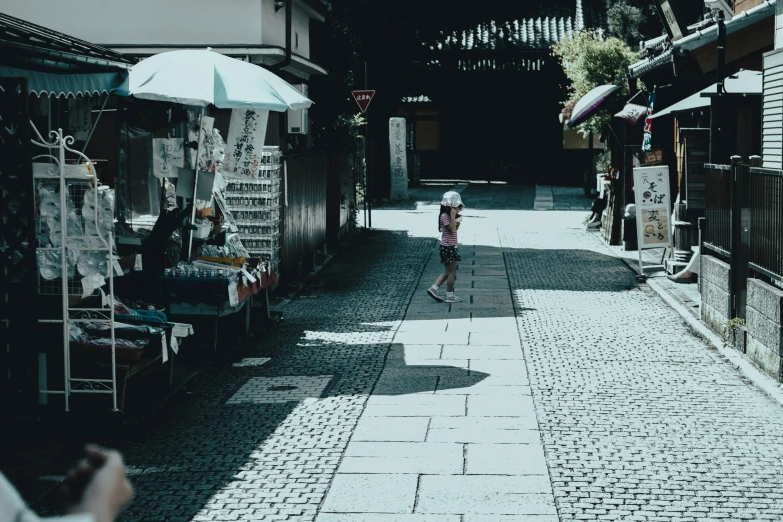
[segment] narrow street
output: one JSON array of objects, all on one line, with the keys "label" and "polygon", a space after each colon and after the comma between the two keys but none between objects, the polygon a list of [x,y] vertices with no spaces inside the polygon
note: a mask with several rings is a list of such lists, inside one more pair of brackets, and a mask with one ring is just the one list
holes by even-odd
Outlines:
[{"label": "narrow street", "polygon": [[[374,233],[340,253],[299,296],[284,307],[284,320],[258,326],[235,362],[210,366],[134,436],[111,442],[124,453],[136,495],[122,521],[247,520],[329,522],[489,522],[581,520],[782,520],[783,448],[777,441],[783,425],[782,409],[745,380],[709,346],[690,333],[678,315],[647,287],[638,285],[632,271],[583,226],[588,202],[574,190],[475,184],[461,189],[467,208],[460,236],[462,258],[455,291],[466,301],[452,305],[433,302],[424,292],[440,271],[435,239],[437,207],[424,203],[373,210]],[[446,189],[433,187],[413,194],[423,201]],[[534,211],[544,206],[584,210]],[[53,494],[36,507],[53,504]]]}]

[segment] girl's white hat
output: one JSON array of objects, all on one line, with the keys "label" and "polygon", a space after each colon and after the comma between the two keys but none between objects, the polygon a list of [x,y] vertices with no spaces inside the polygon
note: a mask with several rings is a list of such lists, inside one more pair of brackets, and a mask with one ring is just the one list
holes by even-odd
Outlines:
[{"label": "girl's white hat", "polygon": [[455,208],[463,205],[460,194],[455,191],[449,191],[444,194],[441,204],[443,206],[447,206]]}]

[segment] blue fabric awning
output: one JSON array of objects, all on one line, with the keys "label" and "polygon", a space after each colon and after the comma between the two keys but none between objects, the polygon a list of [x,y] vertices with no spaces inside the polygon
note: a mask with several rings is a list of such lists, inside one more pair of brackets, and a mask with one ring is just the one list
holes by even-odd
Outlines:
[{"label": "blue fabric awning", "polygon": [[91,73],[64,73],[58,74],[34,71],[0,65],[0,77],[22,77],[27,78],[29,92],[38,96],[70,97],[83,96],[99,96],[110,92],[120,96],[128,96],[127,71]]}]

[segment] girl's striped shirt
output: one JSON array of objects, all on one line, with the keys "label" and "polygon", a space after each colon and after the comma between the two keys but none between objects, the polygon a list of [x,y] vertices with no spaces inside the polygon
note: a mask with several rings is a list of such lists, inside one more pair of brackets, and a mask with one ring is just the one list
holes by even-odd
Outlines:
[{"label": "girl's striped shirt", "polygon": [[446,246],[457,246],[458,242],[457,236],[457,232],[451,232],[450,228],[451,218],[448,214],[441,214],[440,219],[441,228],[442,232],[441,239],[441,245]]}]

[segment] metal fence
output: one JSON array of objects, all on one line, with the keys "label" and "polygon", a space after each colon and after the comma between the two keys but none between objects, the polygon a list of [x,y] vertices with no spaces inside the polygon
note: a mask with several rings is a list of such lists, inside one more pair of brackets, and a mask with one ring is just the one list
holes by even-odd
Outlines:
[{"label": "metal fence", "polygon": [[750,239],[749,268],[765,276],[777,281],[783,281],[783,171],[763,168],[754,167],[749,169],[748,182],[749,186],[750,228]]},{"label": "metal fence", "polygon": [[732,249],[732,184],[734,177],[734,171],[732,165],[705,164],[706,187],[705,214],[707,225],[703,242],[705,247],[727,258],[729,257]]}]

